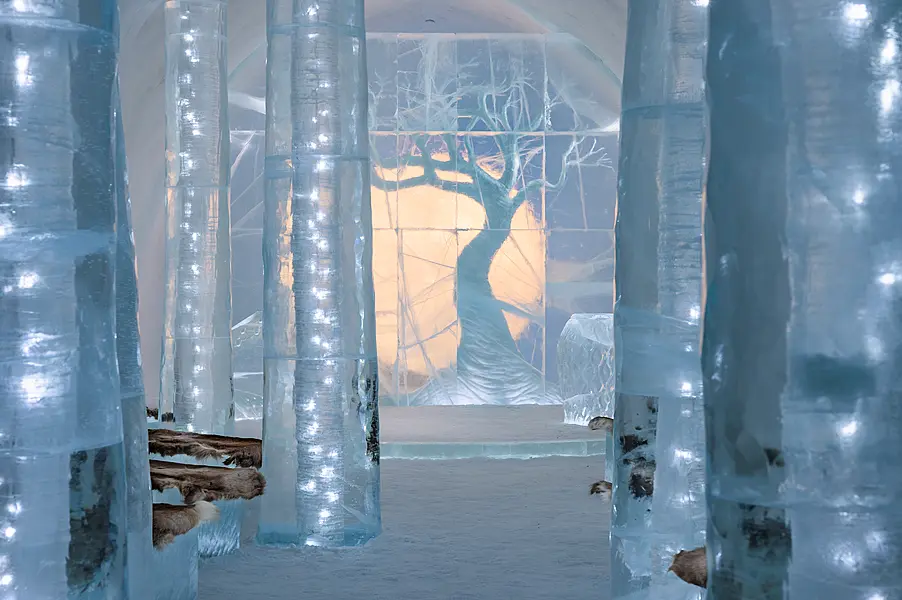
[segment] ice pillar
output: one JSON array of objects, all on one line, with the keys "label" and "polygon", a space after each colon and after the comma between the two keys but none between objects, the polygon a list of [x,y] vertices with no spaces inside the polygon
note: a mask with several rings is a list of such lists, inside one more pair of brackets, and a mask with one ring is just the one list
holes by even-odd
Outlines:
[{"label": "ice pillar", "polygon": [[263,471],[267,478],[267,493],[262,497],[258,538],[262,543],[340,546],[361,544],[380,533],[379,485],[378,396],[372,270],[372,245],[367,122],[367,89],[363,0],[267,0],[267,95],[264,240],[264,408]]},{"label": "ice pillar", "polygon": [[166,128],[166,238],[164,328],[160,413],[173,412],[175,428],[204,433],[231,434],[234,420],[231,363],[231,281],[229,185],[229,131],[227,113],[227,41],[226,32],[227,2],[223,0],[168,0],[165,6],[166,45],[165,60]]},{"label": "ice pillar", "polygon": [[117,212],[116,247],[116,350],[118,362],[127,480],[128,527],[127,534],[127,558],[129,599],[136,600],[151,598],[154,585],[150,577],[153,557],[152,536],[152,506],[148,454],[148,442],[145,395],[140,352],[140,338],[138,326],[138,298],[135,249],[131,219],[131,205],[128,187],[126,156],[120,103],[117,93],[116,104],[116,190]]},{"label": "ice pillar", "polygon": [[711,104],[711,151],[708,196],[713,243],[706,245],[712,272],[705,324],[704,359],[709,448],[709,551],[715,555],[709,577],[710,598],[890,599],[900,597],[902,520],[897,506],[902,484],[897,465],[902,458],[902,412],[899,405],[899,375],[902,371],[902,228],[902,172],[897,135],[902,125],[899,103],[902,1],[850,2],[820,0],[765,2],[716,0],[711,7],[711,40],[707,75]]},{"label": "ice pillar", "polygon": [[0,592],[4,598],[124,598],[125,590],[125,545],[126,517],[122,426],[116,356],[114,292],[115,268],[115,170],[113,97],[116,68],[116,1],[97,1],[89,5],[69,0],[45,0],[41,2],[4,2],[0,8],[0,101],[4,115],[0,129],[0,425]]},{"label": "ice pillar", "polygon": [[621,152],[616,231],[615,357],[617,364],[613,461],[614,500],[611,539],[613,598],[698,599],[700,590],[677,579],[668,569],[674,553],[702,545],[705,539],[704,456],[704,428],[699,351],[699,326],[702,298],[702,199],[706,127],[703,84],[703,62],[706,39],[706,3],[690,0],[630,0],[622,99]]}]

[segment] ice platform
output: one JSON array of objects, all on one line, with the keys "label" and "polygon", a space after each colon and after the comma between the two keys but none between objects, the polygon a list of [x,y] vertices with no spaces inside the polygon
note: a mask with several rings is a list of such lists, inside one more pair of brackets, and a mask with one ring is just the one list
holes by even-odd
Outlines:
[{"label": "ice platform", "polygon": [[[605,456],[605,433],[585,426],[563,424],[564,408],[560,405],[522,405],[518,406],[467,405],[463,406],[380,407],[380,422],[381,458],[386,459],[406,459],[439,460],[481,458],[524,459],[559,456],[568,457]],[[257,420],[236,421],[236,432],[238,436],[259,437],[262,431],[261,421]]]}]

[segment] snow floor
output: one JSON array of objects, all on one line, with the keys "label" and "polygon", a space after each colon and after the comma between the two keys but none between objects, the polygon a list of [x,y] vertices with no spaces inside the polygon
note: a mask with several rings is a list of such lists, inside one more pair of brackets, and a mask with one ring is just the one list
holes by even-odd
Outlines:
[{"label": "snow floor", "polygon": [[385,461],[382,466],[382,499],[384,532],[363,548],[332,550],[308,548],[298,550],[258,548],[249,539],[235,555],[203,561],[199,571],[200,600],[244,599],[267,600],[604,600],[608,598],[610,502],[588,494],[590,484],[603,477],[604,457],[553,457],[527,460],[472,459],[440,461]]}]

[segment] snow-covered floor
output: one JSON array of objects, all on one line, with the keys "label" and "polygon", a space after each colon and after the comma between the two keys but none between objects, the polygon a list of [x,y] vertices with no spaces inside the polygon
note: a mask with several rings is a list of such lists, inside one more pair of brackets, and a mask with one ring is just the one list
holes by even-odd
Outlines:
[{"label": "snow-covered floor", "polygon": [[602,478],[604,457],[554,458],[523,460],[384,461],[382,468],[384,533],[364,548],[335,551],[264,549],[246,543],[239,554],[204,562],[200,569],[200,600],[299,600],[606,600],[609,568],[609,502],[588,495],[589,484]]}]

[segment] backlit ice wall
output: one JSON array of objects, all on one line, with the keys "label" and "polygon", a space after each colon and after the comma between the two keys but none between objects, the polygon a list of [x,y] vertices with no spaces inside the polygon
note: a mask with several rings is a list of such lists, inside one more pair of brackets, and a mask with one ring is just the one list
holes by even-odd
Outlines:
[{"label": "backlit ice wall", "polygon": [[[373,241],[381,404],[386,405],[559,403],[555,350],[559,334],[573,312],[607,313],[612,309],[613,229],[618,115],[599,104],[598,79],[619,90],[618,80],[578,42],[567,35],[531,35],[369,34],[368,43]],[[263,190],[262,81],[254,75],[262,66],[262,56],[252,56],[231,75],[233,178],[232,184],[236,410],[238,417],[259,415],[261,378],[258,341],[261,277],[259,258]]]}]

